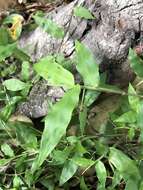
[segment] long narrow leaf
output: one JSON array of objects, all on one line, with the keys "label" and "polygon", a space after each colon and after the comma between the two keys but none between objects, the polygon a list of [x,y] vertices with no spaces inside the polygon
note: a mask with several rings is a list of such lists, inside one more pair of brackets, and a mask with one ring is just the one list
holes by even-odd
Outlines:
[{"label": "long narrow leaf", "polygon": [[97,87],[100,81],[99,71],[99,67],[95,60],[94,56],[93,55],[88,48],[87,48],[81,43],[77,41],[76,42],[76,46],[75,44],[77,58],[78,62],[77,60],[77,69],[79,73],[80,73],[83,78],[84,84],[90,86]]},{"label": "long narrow leaf", "polygon": [[70,161],[67,161],[64,165],[61,176],[60,177],[60,186],[64,184],[66,182],[74,175],[78,168],[77,164],[75,164],[72,160],[68,160]]},{"label": "long narrow leaf", "polygon": [[131,178],[131,177],[138,181],[139,179],[140,181],[140,174],[138,169],[136,165],[133,160],[132,160],[126,155],[121,151],[115,148],[111,147],[110,149],[109,160],[122,175],[125,180],[126,178],[126,180]]},{"label": "long narrow leaf", "polygon": [[32,169],[33,173],[38,167],[40,167],[46,158],[53,150],[59,142],[62,137],[66,132],[66,129],[71,119],[72,113],[74,109],[78,103],[79,99],[80,87],[81,86],[77,85],[76,86],[69,90],[59,102],[54,105],[51,111],[45,121],[45,128],[43,132],[41,142],[38,159],[34,162]]}]

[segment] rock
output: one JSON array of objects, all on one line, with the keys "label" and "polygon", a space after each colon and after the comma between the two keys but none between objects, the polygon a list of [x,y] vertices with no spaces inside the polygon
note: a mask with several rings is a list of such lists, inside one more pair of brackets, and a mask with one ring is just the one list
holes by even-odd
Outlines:
[{"label": "rock", "polygon": [[42,80],[43,81],[40,81],[35,84],[30,92],[27,102],[24,102],[18,106],[17,111],[18,113],[23,114],[31,118],[38,118],[46,115],[52,104],[60,100],[61,96],[62,98],[64,94],[64,90],[62,88],[58,87],[51,87],[47,86],[47,85],[46,81]]}]

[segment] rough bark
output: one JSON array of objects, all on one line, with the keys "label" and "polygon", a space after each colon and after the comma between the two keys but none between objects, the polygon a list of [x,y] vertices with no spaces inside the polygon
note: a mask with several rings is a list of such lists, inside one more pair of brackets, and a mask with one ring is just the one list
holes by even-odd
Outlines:
[{"label": "rough bark", "polygon": [[[109,82],[114,84],[123,86],[127,84],[133,78],[133,74],[129,66],[129,62],[127,60],[128,51],[130,47],[135,45],[138,42],[143,30],[143,1],[141,0],[98,0],[76,0],[69,4],[59,7],[53,11],[47,14],[47,17],[51,17],[56,23],[64,28],[66,34],[63,40],[59,40],[55,39],[49,35],[40,28],[38,28],[30,33],[24,34],[20,41],[20,46],[26,49],[28,54],[32,57],[33,61],[37,61],[42,57],[49,54],[57,53],[61,52],[67,57],[73,57],[74,53],[74,42],[76,39],[81,41],[87,46],[88,46],[93,53],[97,62],[100,66],[100,71],[107,71],[108,77]],[[80,4],[88,8],[96,18],[94,21],[78,18],[73,15],[73,8]],[[29,116],[29,110],[25,111],[21,111],[25,114]],[[43,116],[40,114],[32,115],[32,117]],[[24,105],[20,110],[24,110]],[[30,110],[30,104],[28,105]],[[47,113],[47,109],[46,111],[43,113]]]}]

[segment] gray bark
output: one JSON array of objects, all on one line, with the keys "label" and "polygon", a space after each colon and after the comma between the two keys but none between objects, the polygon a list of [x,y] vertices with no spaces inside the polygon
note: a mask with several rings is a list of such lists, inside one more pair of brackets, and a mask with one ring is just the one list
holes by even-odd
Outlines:
[{"label": "gray bark", "polygon": [[[74,41],[77,39],[84,43],[93,53],[95,57],[96,61],[100,66],[100,70],[108,72],[108,80],[109,82],[117,85],[124,86],[130,81],[131,81],[134,76],[129,66],[129,63],[127,59],[128,52],[131,45],[135,45],[139,39],[143,30],[143,1],[141,0],[97,0],[76,0],[69,4],[59,7],[46,15],[54,21],[60,26],[64,28],[66,34],[63,40],[58,40],[52,37],[45,32],[40,28],[38,28],[30,33],[24,34],[20,41],[20,46],[26,50],[31,57],[34,62],[45,56],[49,54],[58,53],[63,53],[67,57],[71,58],[74,54]],[[88,8],[96,18],[95,20],[89,20],[78,18],[73,15],[73,11],[74,7],[80,4]],[[36,114],[29,114],[32,109],[33,105],[31,105],[27,101],[24,105],[28,104],[29,108],[26,112],[24,106],[20,107],[21,112],[29,116],[35,117],[39,117],[45,115],[49,109],[44,110],[43,114],[36,112]],[[29,102],[31,98],[29,95]],[[40,92],[39,96],[42,97]],[[46,93],[43,90],[42,93]],[[43,97],[43,103],[45,100]]]}]

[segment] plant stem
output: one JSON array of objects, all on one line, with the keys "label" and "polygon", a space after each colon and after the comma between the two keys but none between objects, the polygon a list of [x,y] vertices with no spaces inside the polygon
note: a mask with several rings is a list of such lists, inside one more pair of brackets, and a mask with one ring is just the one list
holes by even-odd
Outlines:
[{"label": "plant stem", "polygon": [[96,91],[108,93],[112,93],[117,94],[124,96],[133,96],[141,98],[143,98],[143,95],[138,94],[128,93],[122,90],[111,89],[104,87],[95,87],[85,86],[81,86],[82,89],[84,89]]}]

